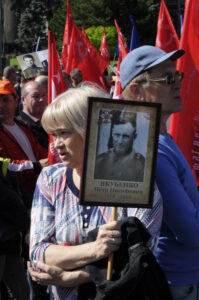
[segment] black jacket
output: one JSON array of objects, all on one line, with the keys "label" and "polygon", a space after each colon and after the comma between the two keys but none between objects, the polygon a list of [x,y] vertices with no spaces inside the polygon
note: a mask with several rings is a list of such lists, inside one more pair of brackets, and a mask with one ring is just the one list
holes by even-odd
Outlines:
[{"label": "black jacket", "polygon": [[37,139],[40,145],[45,148],[48,149],[48,135],[44,129],[43,128],[40,121],[37,121],[37,122],[30,118],[27,114],[22,111],[19,112],[21,113],[17,116],[17,120],[24,122],[24,123],[29,125],[32,131],[32,132]]},{"label": "black jacket", "polygon": [[19,246],[20,232],[25,232],[29,227],[30,223],[30,219],[28,209],[26,206],[17,181],[15,176],[9,173],[4,177],[1,172],[2,168],[0,162],[0,192],[1,190],[0,199],[0,254],[14,254],[19,253]]},{"label": "black jacket", "polygon": [[[86,269],[90,274],[90,276],[96,287],[96,292],[92,284],[82,285],[79,289],[79,299],[84,300],[88,299],[103,300],[145,300],[147,296],[149,300],[170,300],[172,299],[166,278],[165,277],[153,254],[146,245],[146,244],[149,239],[150,235],[141,222],[136,217],[131,217],[122,221],[121,230],[122,228],[122,243],[119,250],[114,253],[112,276],[110,281],[106,281],[107,271],[107,259],[95,262],[87,266]],[[89,233],[88,237],[88,241],[92,241],[96,239],[97,233],[97,228]]]}]

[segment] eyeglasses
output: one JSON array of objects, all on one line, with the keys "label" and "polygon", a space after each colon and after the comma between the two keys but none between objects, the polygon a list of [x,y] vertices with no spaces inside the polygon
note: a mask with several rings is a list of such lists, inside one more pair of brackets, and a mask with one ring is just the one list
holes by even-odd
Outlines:
[{"label": "eyeglasses", "polygon": [[150,78],[139,82],[145,82],[149,81],[154,82],[158,82],[169,85],[175,84],[176,81],[182,81],[184,77],[184,73],[176,71],[173,75],[173,73],[168,73],[164,76],[166,77],[158,78]]},{"label": "eyeglasses", "polygon": [[165,77],[161,78],[150,78],[149,81],[164,83],[168,85],[176,84],[174,83],[177,81],[182,81],[184,77],[184,73],[176,71],[173,75],[173,73],[167,73]]}]

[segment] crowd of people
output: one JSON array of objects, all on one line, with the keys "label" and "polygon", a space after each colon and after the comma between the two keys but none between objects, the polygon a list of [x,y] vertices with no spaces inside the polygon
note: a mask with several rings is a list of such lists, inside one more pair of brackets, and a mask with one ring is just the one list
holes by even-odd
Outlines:
[{"label": "crowd of people", "polygon": [[[0,83],[0,184],[1,188],[0,215],[0,300],[15,299],[20,300],[61,299],[117,299],[106,294],[106,284],[113,294],[122,273],[126,280],[124,268],[119,276],[119,268],[108,286],[107,280],[96,281],[102,275],[101,262],[115,252],[121,251],[128,244],[126,256],[130,255],[141,244],[131,245],[137,238],[136,231],[143,232],[139,226],[133,229],[132,220],[139,220],[149,236],[146,240],[146,246],[153,254],[165,278],[163,293],[156,292],[156,300],[199,300],[199,196],[194,177],[188,164],[181,151],[167,131],[166,123],[171,114],[182,110],[180,91],[183,75],[177,72],[173,62],[185,54],[182,49],[167,53],[153,46],[142,46],[129,53],[121,63],[120,74],[124,100],[134,100],[143,102],[161,103],[161,116],[157,163],[152,208],[132,208],[120,207],[117,211],[117,220],[112,220],[113,207],[107,206],[88,206],[79,204],[79,195],[83,165],[85,128],[88,104],[88,97],[111,98],[112,88],[109,93],[92,82],[84,82],[83,75],[79,69],[73,69],[69,75],[63,70],[63,75],[66,91],[57,97],[55,101],[48,105],[48,76],[38,69],[34,78],[24,80],[17,68],[8,66],[4,69]],[[96,157],[96,166],[92,176],[96,180],[121,180],[137,182],[144,182],[145,157],[133,147],[137,134],[136,114],[127,114],[124,108],[120,114],[113,113],[108,150]],[[121,288],[124,294],[121,299],[154,300],[149,287],[134,291],[133,278],[128,272],[128,288],[123,284]],[[61,162],[50,166],[48,160],[48,134],[52,135]],[[134,261],[121,258],[131,267]],[[96,284],[90,293],[91,281]],[[124,233],[128,233],[127,240],[124,240]],[[95,275],[90,271],[94,265]],[[23,59],[31,60],[31,56]],[[94,231],[95,237],[90,239]],[[148,264],[142,268],[147,269]]]}]

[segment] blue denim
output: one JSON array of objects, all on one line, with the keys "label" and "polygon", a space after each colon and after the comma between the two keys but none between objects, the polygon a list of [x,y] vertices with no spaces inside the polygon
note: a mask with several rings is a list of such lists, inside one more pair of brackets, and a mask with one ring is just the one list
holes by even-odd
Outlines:
[{"label": "blue denim", "polygon": [[199,282],[198,284],[193,284],[181,286],[178,286],[170,285],[170,289],[173,297],[173,300],[199,300]]}]

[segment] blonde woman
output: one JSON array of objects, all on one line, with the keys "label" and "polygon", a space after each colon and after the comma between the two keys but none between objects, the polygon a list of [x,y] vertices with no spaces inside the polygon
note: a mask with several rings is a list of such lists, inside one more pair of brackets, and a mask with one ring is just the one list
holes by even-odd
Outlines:
[{"label": "blonde woman", "polygon": [[[119,248],[121,241],[121,233],[118,222],[110,221],[112,207],[83,206],[79,204],[79,191],[82,168],[84,135],[87,110],[87,96],[104,97],[110,96],[98,87],[90,84],[85,84],[77,88],[68,90],[57,98],[45,111],[42,118],[42,125],[47,132],[53,135],[55,146],[63,163],[53,165],[44,169],[40,174],[34,196],[31,220],[30,257],[34,266],[40,269],[40,273],[30,268],[30,272],[33,279],[42,284],[54,284],[53,291],[55,299],[77,299],[78,295],[78,286],[83,283],[90,281],[89,274],[83,270],[85,265],[108,256]],[[157,238],[161,222],[162,212],[161,198],[157,189],[155,189],[154,198],[154,209],[150,210],[142,209],[118,209],[118,221],[124,216],[124,210],[129,216],[137,215],[149,229],[154,239]],[[94,242],[84,243],[86,239],[88,232],[97,227],[99,227],[97,238]]]}]

